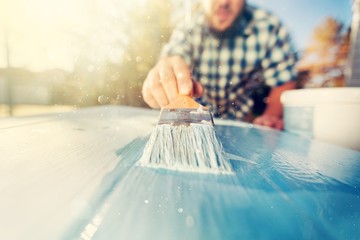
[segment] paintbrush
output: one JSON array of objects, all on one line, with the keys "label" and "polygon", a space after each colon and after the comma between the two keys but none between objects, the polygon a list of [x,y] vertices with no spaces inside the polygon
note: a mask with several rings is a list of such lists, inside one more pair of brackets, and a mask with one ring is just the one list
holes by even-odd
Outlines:
[{"label": "paintbrush", "polygon": [[231,165],[215,132],[213,118],[208,108],[201,105],[188,96],[179,96],[174,102],[162,108],[160,114],[160,118],[145,147],[143,154],[138,163],[138,165],[149,167],[183,171],[193,171],[207,173],[231,173],[232,169]]}]

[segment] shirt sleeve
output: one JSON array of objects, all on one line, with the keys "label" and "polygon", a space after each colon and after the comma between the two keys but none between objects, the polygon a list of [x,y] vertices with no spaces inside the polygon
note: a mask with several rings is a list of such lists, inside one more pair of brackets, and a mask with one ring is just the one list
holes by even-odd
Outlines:
[{"label": "shirt sleeve", "polygon": [[265,57],[261,62],[262,67],[263,71],[263,77],[266,85],[273,87],[275,86],[279,86],[286,82],[291,81],[296,79],[296,74],[295,65],[297,58],[290,41],[290,36],[285,27],[280,24],[271,32],[268,44],[268,49],[266,53]]},{"label": "shirt sleeve", "polygon": [[193,46],[192,45],[192,31],[190,27],[185,24],[179,24],[174,30],[172,34],[168,43],[164,45],[164,46],[161,52],[161,57],[170,56],[178,56],[182,57],[189,66],[191,66],[193,62],[192,59]]}]

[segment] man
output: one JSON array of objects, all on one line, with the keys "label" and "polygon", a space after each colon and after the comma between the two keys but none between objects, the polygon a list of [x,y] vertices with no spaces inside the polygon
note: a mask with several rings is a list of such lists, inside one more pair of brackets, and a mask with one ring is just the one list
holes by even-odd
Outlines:
[{"label": "man", "polygon": [[271,87],[271,91],[267,100],[267,106],[263,114],[255,119],[252,123],[279,129],[283,129],[282,114],[282,106],[280,102],[280,96],[283,91],[294,88],[295,72],[293,68],[296,58],[292,50],[288,33],[277,18],[266,12],[248,5],[245,0],[203,0],[203,12],[197,15],[190,24],[182,24],[174,32],[169,42],[163,49],[161,58],[154,68],[150,71],[143,85],[143,96],[146,103],[153,108],[163,107],[173,101],[179,94],[198,97],[200,103],[210,107],[216,117],[244,120],[251,120],[251,109],[253,105],[253,94],[256,87],[265,85]]}]

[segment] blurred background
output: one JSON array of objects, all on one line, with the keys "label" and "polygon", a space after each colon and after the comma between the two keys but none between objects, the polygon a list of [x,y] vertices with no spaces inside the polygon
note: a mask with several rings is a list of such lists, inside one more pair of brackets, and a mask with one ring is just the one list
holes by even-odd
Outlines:
[{"label": "blurred background", "polygon": [[[75,108],[107,104],[115,104],[139,107],[146,107],[141,96],[141,86],[149,70],[155,63],[162,47],[168,39],[175,24],[181,20],[190,21],[193,9],[201,0],[23,0],[0,0],[0,117],[19,116],[49,112],[70,110]],[[290,31],[296,50],[301,58],[297,66],[299,73],[298,85],[305,88],[322,87],[339,87],[347,85],[346,79],[352,74],[350,65],[355,63],[349,60],[354,47],[350,44],[354,29],[358,29],[359,15],[356,0],[247,0],[251,4],[260,6],[278,15]]]}]

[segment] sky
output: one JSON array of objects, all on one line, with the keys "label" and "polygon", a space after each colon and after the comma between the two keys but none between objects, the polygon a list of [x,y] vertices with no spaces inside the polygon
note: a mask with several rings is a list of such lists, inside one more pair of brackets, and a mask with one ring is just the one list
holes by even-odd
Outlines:
[{"label": "sky", "polygon": [[346,26],[350,26],[352,14],[351,10],[352,6],[352,0],[248,0],[249,3],[265,8],[278,16],[288,28],[291,34],[295,48],[299,50],[304,49],[305,45],[309,42],[314,27],[322,23],[326,17],[331,16],[345,24]]},{"label": "sky", "polygon": [[[125,9],[133,8],[140,4],[144,4],[145,0],[22,0],[0,0],[0,69],[7,66],[5,45],[7,41],[10,51],[10,66],[24,68],[34,71],[41,71],[53,68],[58,68],[71,71],[79,55],[79,49],[91,43],[100,47],[97,52],[89,52],[94,58],[107,57],[117,59],[121,54],[121,49],[111,49],[107,43],[112,41],[113,36],[106,36],[106,31],[100,31],[106,27],[107,18],[116,19],[128,24],[123,16]],[[346,24],[350,24],[351,18],[351,0],[247,0],[251,3],[261,6],[273,12],[280,17],[289,30],[294,40],[295,49],[302,49],[309,40],[314,27],[322,22],[326,16],[332,16]],[[77,35],[88,37],[88,42],[78,41],[73,37]]]}]

